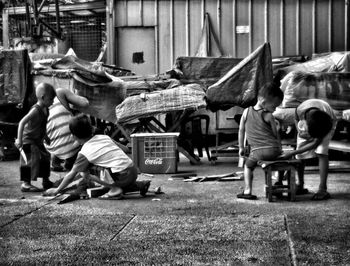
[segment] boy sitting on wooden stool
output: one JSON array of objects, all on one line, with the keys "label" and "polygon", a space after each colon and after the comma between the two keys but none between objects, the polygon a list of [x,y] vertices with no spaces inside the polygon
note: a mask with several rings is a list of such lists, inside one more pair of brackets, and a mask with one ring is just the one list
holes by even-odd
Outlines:
[{"label": "boy sitting on wooden stool", "polygon": [[250,149],[250,150],[244,166],[244,175],[245,187],[242,193],[238,194],[237,198],[253,200],[257,199],[256,195],[252,195],[252,188],[253,172],[260,160],[264,160],[271,161],[275,160],[282,155],[282,147],[275,119],[272,114],[275,110],[282,102],[284,94],[276,83],[266,83],[259,91],[258,100],[256,105],[245,109],[240,121],[238,141],[239,139],[239,154],[241,157],[245,156],[246,140]]}]

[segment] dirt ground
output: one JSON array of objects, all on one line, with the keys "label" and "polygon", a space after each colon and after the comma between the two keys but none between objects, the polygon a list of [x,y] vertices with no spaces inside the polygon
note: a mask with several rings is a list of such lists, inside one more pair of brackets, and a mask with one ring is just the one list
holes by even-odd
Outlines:
[{"label": "dirt ground", "polygon": [[[236,194],[241,192],[244,184],[243,180],[225,181],[185,182],[185,178],[175,178],[170,174],[156,174],[152,176],[140,174],[139,179],[152,181],[150,191],[145,198],[136,193],[128,195],[122,200],[79,199],[65,204],[56,204],[67,195],[55,197],[44,197],[39,193],[21,193],[20,188],[18,161],[1,161],[0,166],[0,233],[1,265],[35,265],[39,264],[86,265],[105,265],[110,264],[117,265],[350,265],[350,175],[347,171],[330,172],[328,185],[331,199],[324,201],[311,201],[312,192],[317,190],[319,179],[317,172],[307,171],[305,181],[310,194],[298,196],[295,202],[279,199],[269,203],[265,197],[263,174],[261,169],[256,169],[253,189],[259,200],[253,201],[237,199]],[[242,170],[233,158],[219,158],[214,165],[203,157],[201,165],[191,165],[186,158],[181,157],[178,166],[178,173],[190,172],[203,176],[236,172]],[[64,174],[53,172],[51,179],[56,181]],[[162,189],[162,194],[153,193],[158,186]],[[35,185],[42,186],[38,180]]]}]

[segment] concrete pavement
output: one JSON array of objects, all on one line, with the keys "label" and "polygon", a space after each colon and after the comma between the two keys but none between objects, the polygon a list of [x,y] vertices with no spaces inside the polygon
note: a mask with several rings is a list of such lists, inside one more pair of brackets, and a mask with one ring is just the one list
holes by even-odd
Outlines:
[{"label": "concrete pavement", "polygon": [[[235,197],[243,189],[244,181],[210,182],[186,182],[181,178],[172,178],[170,174],[158,174],[151,177],[141,174],[139,179],[151,179],[151,192],[144,198],[137,194],[132,194],[121,200],[83,199],[60,205],[56,203],[64,196],[54,197],[42,197],[40,193],[21,193],[20,188],[18,165],[18,161],[0,162],[0,235],[1,265],[32,265],[37,264],[92,265],[234,265],[350,265],[350,174],[345,172],[329,174],[329,191],[332,198],[326,201],[310,201],[312,194],[297,196],[297,202],[281,200],[270,203],[265,199],[263,173],[260,169],[256,169],[253,190],[258,197],[256,201],[241,200]],[[182,156],[178,165],[179,172],[195,172],[198,176],[229,173],[241,170],[232,158],[219,158],[215,166],[203,158],[201,165],[192,165]],[[308,172],[305,179],[307,188],[311,191],[316,191],[319,182],[317,173]],[[156,194],[152,192],[157,187],[161,187],[163,194]],[[53,173],[52,180],[58,179],[62,173]]]}]

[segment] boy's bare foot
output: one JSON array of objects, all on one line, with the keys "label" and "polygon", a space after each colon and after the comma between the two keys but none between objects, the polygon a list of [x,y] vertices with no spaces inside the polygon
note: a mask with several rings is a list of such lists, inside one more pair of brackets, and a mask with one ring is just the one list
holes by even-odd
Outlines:
[{"label": "boy's bare foot", "polygon": [[257,196],[256,195],[248,194],[244,194],[244,192],[243,192],[239,194],[237,194],[237,198],[244,199],[252,200],[256,200],[257,198]]},{"label": "boy's bare foot", "polygon": [[30,184],[22,184],[21,187],[21,191],[24,192],[42,192],[43,190],[37,187]]},{"label": "boy's bare foot", "polygon": [[312,200],[318,201],[323,200],[327,200],[331,198],[330,194],[326,191],[317,191],[319,192],[315,193],[311,199]]},{"label": "boy's bare foot", "polygon": [[112,187],[107,193],[99,197],[101,199],[119,199],[123,197],[123,190],[121,188],[117,187]]}]

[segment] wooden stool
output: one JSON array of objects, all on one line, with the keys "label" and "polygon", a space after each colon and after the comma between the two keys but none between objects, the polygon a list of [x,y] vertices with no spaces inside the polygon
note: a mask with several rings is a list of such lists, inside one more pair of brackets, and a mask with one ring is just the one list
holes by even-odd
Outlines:
[{"label": "wooden stool", "polygon": [[[280,194],[284,192],[288,192],[288,199],[291,201],[295,201],[296,189],[296,182],[295,173],[298,169],[301,163],[300,160],[293,159],[291,160],[265,161],[259,161],[259,165],[261,166],[265,173],[266,198],[268,198],[268,201],[271,202],[273,194]],[[285,171],[285,176],[287,180],[287,185],[272,185],[272,171]]]}]

